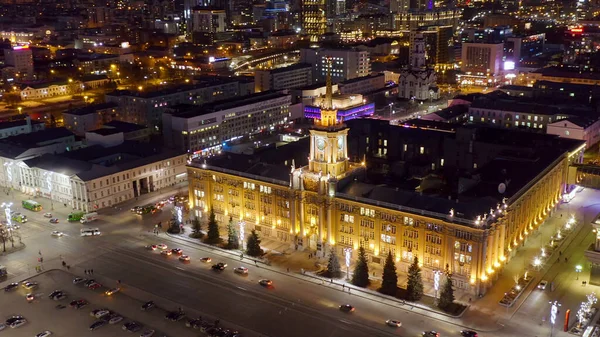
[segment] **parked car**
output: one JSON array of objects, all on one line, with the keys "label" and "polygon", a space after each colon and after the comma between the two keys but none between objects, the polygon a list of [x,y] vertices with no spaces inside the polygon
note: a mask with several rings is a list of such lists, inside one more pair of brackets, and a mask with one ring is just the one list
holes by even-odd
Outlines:
[{"label": "parked car", "polygon": [[200,326],[202,322],[203,321],[199,318],[197,319],[191,319],[186,322],[186,327],[190,327],[196,329],[198,329]]},{"label": "parked car", "polygon": [[91,279],[86,281],[85,281],[84,285],[87,287],[88,287],[93,284],[97,282],[93,279]]},{"label": "parked car", "polygon": [[548,282],[549,281],[543,280],[541,280],[537,287],[537,288],[541,290],[545,290],[547,286]]},{"label": "parked car", "polygon": [[133,321],[125,323],[122,327],[122,329],[127,331],[130,332],[136,332],[142,329],[143,325],[137,322]]},{"label": "parked car", "polygon": [[47,337],[53,334],[52,333],[52,332],[48,330],[44,330],[46,331],[43,331],[35,335],[37,336],[34,337]]},{"label": "parked car", "polygon": [[182,311],[170,311],[172,312],[168,312],[165,316],[165,319],[172,321],[178,321],[184,318],[185,317],[185,313]]},{"label": "parked car", "polygon": [[111,315],[111,316],[108,322],[112,325],[112,324],[116,324],[120,322],[124,319],[122,316],[115,314],[116,315]]},{"label": "parked car", "polygon": [[102,287],[102,285],[98,283],[93,283],[89,285],[88,288],[92,290],[98,289],[98,288]]},{"label": "parked car", "polygon": [[78,300],[74,300],[70,302],[70,306],[76,309],[80,309],[88,305],[89,304],[86,300],[80,299]]},{"label": "parked car", "polygon": [[141,310],[146,311],[150,310],[155,307],[155,303],[152,301],[148,301],[141,306]]},{"label": "parked car", "polygon": [[155,331],[156,330],[148,330],[144,331],[141,335],[140,333],[140,337],[150,337],[154,335]]},{"label": "parked car", "polygon": [[99,328],[108,324],[109,323],[103,320],[98,320],[96,321],[90,325],[89,330],[92,331],[93,331]]},{"label": "parked car", "polygon": [[88,281],[87,280],[87,279],[79,277],[75,277],[73,280],[73,284],[78,284],[84,282]]},{"label": "parked car", "polygon": [[440,337],[440,334],[438,332],[434,331],[425,331],[422,333],[423,337]]},{"label": "parked car", "polygon": [[90,314],[90,316],[97,318],[101,318],[110,314],[111,312],[107,309],[95,309],[97,310],[93,310]]}]

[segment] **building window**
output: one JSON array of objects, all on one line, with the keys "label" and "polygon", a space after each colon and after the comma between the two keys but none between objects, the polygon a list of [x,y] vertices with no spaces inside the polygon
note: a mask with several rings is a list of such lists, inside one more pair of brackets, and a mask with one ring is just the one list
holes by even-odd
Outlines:
[{"label": "building window", "polygon": [[424,154],[425,150],[424,147],[421,146],[419,152],[421,153],[419,154]]}]

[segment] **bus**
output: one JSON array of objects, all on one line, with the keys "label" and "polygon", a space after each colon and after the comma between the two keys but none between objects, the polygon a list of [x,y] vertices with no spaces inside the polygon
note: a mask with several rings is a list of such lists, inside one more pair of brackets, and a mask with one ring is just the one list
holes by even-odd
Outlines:
[{"label": "bus", "polygon": [[26,216],[20,213],[14,212],[16,213],[12,213],[11,218],[14,221],[21,223],[26,223],[28,220]]},{"label": "bus", "polygon": [[82,237],[85,236],[97,236],[101,235],[101,233],[98,228],[85,228],[80,230],[80,234]]},{"label": "bus", "polygon": [[33,211],[38,212],[42,210],[42,206],[37,202],[32,200],[26,200],[22,201],[22,207],[29,210]]},{"label": "bus", "polygon": [[80,221],[82,217],[83,217],[85,213],[83,212],[73,212],[68,214],[68,219],[66,219],[70,222]]},{"label": "bus", "polygon": [[153,214],[157,212],[158,208],[153,204],[149,204],[149,205],[142,206],[141,208],[137,210],[137,214],[140,215],[149,214]]}]

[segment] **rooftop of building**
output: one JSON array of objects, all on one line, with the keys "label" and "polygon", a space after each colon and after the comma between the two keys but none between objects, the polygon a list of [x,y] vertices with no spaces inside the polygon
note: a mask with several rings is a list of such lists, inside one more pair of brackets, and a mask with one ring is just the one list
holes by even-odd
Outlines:
[{"label": "rooftop of building", "polygon": [[61,86],[69,84],[68,80],[64,79],[58,79],[53,81],[37,82],[27,83],[23,83],[20,85],[20,89],[23,90],[29,87],[29,88],[36,89],[40,89],[47,88],[54,85],[55,86]]},{"label": "rooftop of building", "polygon": [[533,87],[517,85],[504,85],[497,88],[500,90],[510,90],[528,92],[533,92],[534,90],[534,88]]},{"label": "rooftop of building", "polygon": [[153,90],[149,88],[143,88],[145,89],[140,91],[130,90],[116,90],[106,94],[106,96],[123,97],[123,96],[136,97],[148,99],[164,96],[196,90],[213,86],[225,83],[232,82],[232,80],[224,77],[210,76],[215,78],[209,81],[200,81],[195,84],[183,84],[171,86],[166,88],[162,87]]},{"label": "rooftop of building", "polygon": [[378,74],[371,74],[366,76],[358,77],[340,82],[339,85],[341,86],[350,84],[360,82],[367,80],[371,80],[372,79],[381,77],[385,77],[385,74],[381,73],[376,73]]},{"label": "rooftop of building", "polygon": [[558,120],[550,124],[556,124],[563,123],[566,121],[570,122],[576,125],[585,129],[592,125],[598,121],[598,119],[589,118],[583,117],[569,117],[569,118]]},{"label": "rooftop of building", "polygon": [[7,144],[25,147],[37,147],[38,144],[52,141],[61,139],[70,136],[74,137],[74,133],[63,127],[58,128],[50,128],[26,134],[22,134],[8,137],[0,140],[0,144]]},{"label": "rooftop of building", "polygon": [[278,92],[268,91],[245,96],[204,104],[199,106],[189,107],[173,113],[173,116],[181,118],[192,118],[216,112],[261,102],[268,100],[284,97],[289,95]]},{"label": "rooftop of building", "polygon": [[437,115],[441,118],[448,120],[464,114],[468,113],[468,105],[454,105],[431,113]]},{"label": "rooftop of building", "polygon": [[68,110],[62,113],[65,114],[81,116],[97,113],[99,110],[110,109],[118,107],[118,104],[114,102],[107,102],[105,103],[91,104],[83,107],[69,110]]},{"label": "rooftop of building", "polygon": [[475,99],[469,107],[475,108],[507,111],[550,116],[559,115],[575,116],[596,115],[595,110],[585,105],[568,102],[555,103],[549,102],[547,98],[526,98],[510,96],[503,93],[505,95],[498,95],[499,90],[494,93],[488,94]]},{"label": "rooftop of building", "polygon": [[582,71],[578,68],[574,68],[562,67],[554,66],[540,69],[532,72],[537,73],[543,76],[552,77],[570,78],[585,79],[596,80],[600,80],[600,72]]},{"label": "rooftop of building", "polygon": [[111,121],[103,124],[103,128],[116,130],[120,132],[127,133],[134,132],[142,130],[147,129],[145,126],[133,123],[122,121],[117,120],[113,120]]},{"label": "rooftop of building", "polygon": [[283,73],[296,70],[303,69],[312,69],[312,65],[307,63],[297,63],[292,65],[284,67],[276,68],[269,70],[268,71],[272,74]]},{"label": "rooftop of building", "polygon": [[95,81],[100,80],[107,80],[108,78],[108,76],[104,75],[95,75],[91,74],[89,75],[81,76],[80,81],[85,82]]},{"label": "rooftop of building", "polygon": [[[27,125],[27,119],[21,119],[17,120],[0,122],[0,130],[23,126]],[[36,124],[43,124],[45,123],[35,120],[30,120],[31,125]]]}]

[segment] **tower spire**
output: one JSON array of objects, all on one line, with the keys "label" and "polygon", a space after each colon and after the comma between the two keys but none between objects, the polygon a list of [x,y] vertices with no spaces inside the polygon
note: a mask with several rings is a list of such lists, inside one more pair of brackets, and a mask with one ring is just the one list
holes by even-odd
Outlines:
[{"label": "tower spire", "polygon": [[327,109],[333,109],[332,96],[333,96],[332,87],[331,73],[332,71],[332,58],[329,56],[326,57],[326,61],[328,68],[327,67],[326,82],[326,95],[324,104],[324,108]]}]

